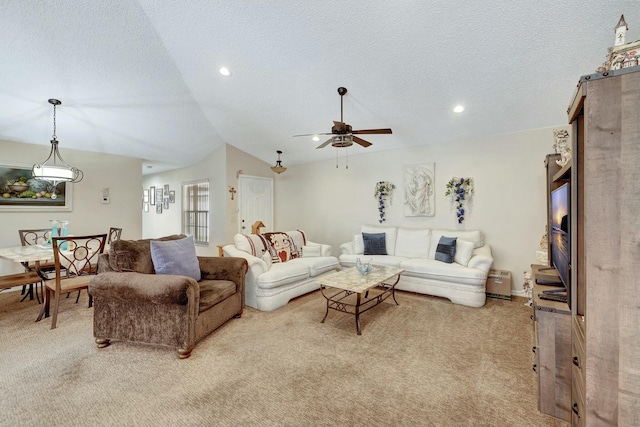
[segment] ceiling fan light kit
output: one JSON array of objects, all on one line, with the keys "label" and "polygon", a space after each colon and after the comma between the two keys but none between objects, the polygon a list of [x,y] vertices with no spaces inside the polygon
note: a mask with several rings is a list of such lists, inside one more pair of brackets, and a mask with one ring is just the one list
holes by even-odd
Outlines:
[{"label": "ceiling fan light kit", "polygon": [[281,159],[280,161],[280,156],[283,152],[281,150],[277,150],[278,158],[275,165],[271,167],[272,171],[278,174],[280,174],[286,171],[287,169],[286,167],[282,166]]},{"label": "ceiling fan light kit", "polygon": [[351,125],[345,123],[343,117],[343,98],[347,91],[346,87],[339,87],[337,91],[340,96],[340,100],[341,116],[340,121],[333,121],[334,124],[329,133],[319,133],[298,135],[294,135],[294,137],[306,136],[313,136],[315,141],[316,135],[331,135],[333,136],[317,147],[319,149],[331,144],[331,146],[338,148],[344,148],[352,146],[354,142],[359,145],[365,148],[372,145],[371,143],[355,135],[372,134],[392,134],[392,130],[389,128],[358,130],[352,130]]},{"label": "ceiling fan light kit", "polygon": [[[83,180],[83,173],[80,169],[68,165],[62,158],[58,149],[58,142],[56,134],[56,106],[61,105],[61,101],[54,99],[49,99],[48,102],[53,105],[53,133],[51,141],[51,150],[49,155],[44,162],[34,164],[32,168],[32,175],[36,180],[48,182],[52,183],[54,187],[61,182],[68,182],[75,183]],[[50,198],[56,198],[54,192]]]}]

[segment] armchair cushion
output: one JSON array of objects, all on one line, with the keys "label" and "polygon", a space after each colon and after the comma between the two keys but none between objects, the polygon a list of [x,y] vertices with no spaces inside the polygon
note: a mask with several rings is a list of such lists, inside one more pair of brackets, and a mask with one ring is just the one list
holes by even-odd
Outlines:
[{"label": "armchair cushion", "polygon": [[150,250],[154,268],[157,274],[181,275],[190,277],[197,281],[201,280],[201,274],[192,235],[182,239],[167,241],[150,241]]},{"label": "armchair cushion", "polygon": [[226,280],[204,280],[199,283],[200,287],[200,295],[199,312],[205,311],[216,304],[236,293],[236,285],[234,282]]}]

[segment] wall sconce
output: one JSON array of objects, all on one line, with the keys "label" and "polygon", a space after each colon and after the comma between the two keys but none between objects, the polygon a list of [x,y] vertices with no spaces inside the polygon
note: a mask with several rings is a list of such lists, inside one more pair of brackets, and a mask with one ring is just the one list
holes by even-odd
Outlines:
[{"label": "wall sconce", "polygon": [[286,167],[282,166],[280,158],[280,156],[282,153],[282,151],[278,150],[277,149],[278,158],[276,162],[275,166],[272,166],[271,169],[273,172],[280,174],[286,171],[287,169]]}]

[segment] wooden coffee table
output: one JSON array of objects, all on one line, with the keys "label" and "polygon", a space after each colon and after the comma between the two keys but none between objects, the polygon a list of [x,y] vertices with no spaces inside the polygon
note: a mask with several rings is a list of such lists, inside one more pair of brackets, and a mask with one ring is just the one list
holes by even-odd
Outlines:
[{"label": "wooden coffee table", "polygon": [[[325,316],[320,323],[324,323],[328,315],[330,309],[355,315],[357,334],[361,336],[360,314],[378,305],[391,296],[396,304],[399,305],[395,297],[395,288],[404,270],[399,268],[379,266],[375,266],[368,274],[363,275],[354,267],[320,277],[321,283],[320,289],[327,302]],[[384,283],[395,276],[398,276],[393,284]],[[335,289],[340,291],[334,293]]]}]

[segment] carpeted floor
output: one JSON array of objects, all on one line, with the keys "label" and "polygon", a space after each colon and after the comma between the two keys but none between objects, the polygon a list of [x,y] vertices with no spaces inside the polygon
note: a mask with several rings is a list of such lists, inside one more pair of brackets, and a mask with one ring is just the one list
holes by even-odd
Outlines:
[{"label": "carpeted floor", "polygon": [[63,301],[56,330],[50,330],[50,319],[34,323],[39,307],[36,302],[19,302],[19,292],[0,292],[0,363],[2,367],[0,417],[1,426],[348,426],[568,426],[564,422],[538,412],[531,349],[533,337],[531,311],[520,302],[489,300],[484,308],[471,308],[454,305],[447,300],[398,291],[399,307],[387,302],[362,315],[362,336],[356,336],[354,317],[331,311],[324,325],[319,322],[324,314],[324,300],[318,292],[304,296],[273,312],[260,312],[247,307],[241,319],[232,320],[201,342],[187,360],[178,360],[174,349],[116,342],[106,348],[97,350],[92,337],[92,309],[87,308],[86,292],[76,306],[74,298]]}]

